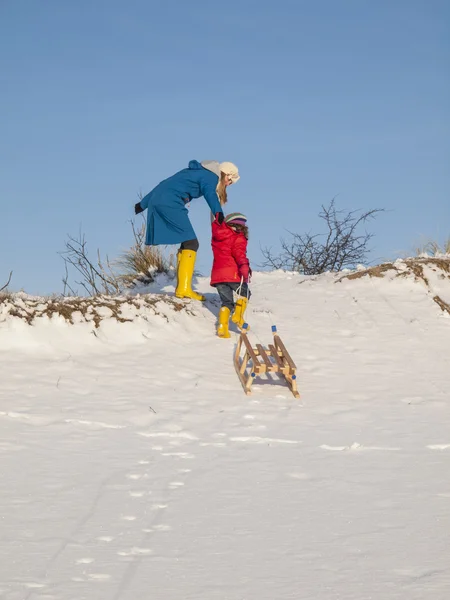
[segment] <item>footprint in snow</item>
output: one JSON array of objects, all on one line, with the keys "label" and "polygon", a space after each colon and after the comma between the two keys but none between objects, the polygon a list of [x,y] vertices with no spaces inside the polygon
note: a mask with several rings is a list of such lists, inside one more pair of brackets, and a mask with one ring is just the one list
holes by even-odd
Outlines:
[{"label": "footprint in snow", "polygon": [[146,528],[142,530],[145,533],[154,533],[155,531],[164,532],[170,531],[172,528],[171,526],[167,525],[157,525],[152,528]]},{"label": "footprint in snow", "polygon": [[223,447],[227,445],[225,442],[203,442],[199,444],[201,448],[202,447]]},{"label": "footprint in snow", "polygon": [[120,556],[141,556],[148,555],[152,553],[152,550],[148,548],[134,547],[133,547],[128,550],[119,551],[116,553]]},{"label": "footprint in snow", "polygon": [[298,480],[302,480],[304,481],[312,479],[311,475],[307,473],[299,472],[293,472],[291,473],[286,473],[286,476],[292,479]]},{"label": "footprint in snow", "polygon": [[425,399],[422,397],[413,396],[411,397],[407,397],[401,398],[401,402],[410,405],[417,405],[421,404],[425,402]]},{"label": "footprint in snow", "polygon": [[76,559],[76,564],[90,564],[94,562],[94,559],[92,558],[87,557],[85,558],[81,558],[77,560]]},{"label": "footprint in snow", "polygon": [[389,447],[363,446],[360,444],[355,442],[349,446],[331,446],[324,444],[320,446],[320,448],[329,451],[339,452],[346,451],[397,451],[401,449],[397,447]]},{"label": "footprint in snow", "polygon": [[106,581],[110,579],[111,579],[111,575],[107,574],[102,574],[98,573],[98,574],[93,573],[88,575],[89,580],[101,582],[102,581]]},{"label": "footprint in snow", "polygon": [[195,455],[189,453],[183,452],[166,452],[161,454],[161,456],[170,457],[176,457],[184,459],[191,459],[195,458]]},{"label": "footprint in snow", "polygon": [[169,483],[169,487],[172,489],[176,489],[185,485],[183,482],[176,481]]},{"label": "footprint in snow", "polygon": [[166,532],[172,530],[172,527],[168,525],[164,524],[159,524],[161,525],[156,525],[152,528],[156,531]]}]

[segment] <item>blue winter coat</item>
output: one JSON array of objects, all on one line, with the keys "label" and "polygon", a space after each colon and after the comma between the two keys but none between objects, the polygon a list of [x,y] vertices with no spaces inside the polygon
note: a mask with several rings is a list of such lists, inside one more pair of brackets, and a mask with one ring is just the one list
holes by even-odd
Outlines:
[{"label": "blue winter coat", "polygon": [[214,161],[205,161],[206,168],[196,160],[190,160],[189,167],[178,172],[160,183],[139,202],[143,210],[147,209],[146,245],[165,245],[178,244],[192,239],[196,239],[196,235],[190,222],[186,205],[191,200],[203,196],[207,202],[214,216],[217,212],[223,212],[218,197],[216,190],[219,180],[220,169],[219,164]]}]

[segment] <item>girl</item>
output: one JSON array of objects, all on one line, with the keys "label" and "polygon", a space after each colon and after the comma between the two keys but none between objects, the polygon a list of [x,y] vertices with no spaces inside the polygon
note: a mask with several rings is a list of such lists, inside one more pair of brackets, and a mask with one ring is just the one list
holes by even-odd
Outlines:
[{"label": "girl", "polygon": [[[242,213],[232,213],[224,218],[222,214],[218,213],[212,225],[212,247],[214,257],[210,285],[216,288],[221,300],[222,306],[219,312],[217,335],[222,338],[230,338],[228,326],[230,314],[233,310],[232,320],[241,329],[244,322],[244,314],[251,294],[248,287],[251,274],[247,252],[248,229],[246,225],[247,219]],[[234,303],[233,292],[237,292],[241,297]]]},{"label": "girl", "polygon": [[192,279],[194,271],[196,256],[199,245],[197,238],[189,219],[186,206],[191,200],[203,196],[207,202],[213,214],[219,213],[223,215],[221,206],[227,202],[227,193],[226,188],[240,179],[237,167],[231,162],[204,161],[201,163],[193,159],[187,168],[180,171],[160,183],[139,202],[135,206],[135,215],[147,209],[147,216],[146,245],[162,245],[181,244],[178,254],[177,285],[175,295],[180,298],[191,298],[197,300],[204,301],[205,297],[192,290]]}]

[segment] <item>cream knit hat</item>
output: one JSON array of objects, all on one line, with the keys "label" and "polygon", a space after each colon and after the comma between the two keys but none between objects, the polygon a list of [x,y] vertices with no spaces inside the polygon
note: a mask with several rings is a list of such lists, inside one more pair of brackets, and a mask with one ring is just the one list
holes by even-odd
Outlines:
[{"label": "cream knit hat", "polygon": [[240,177],[237,166],[234,163],[230,162],[224,162],[220,163],[220,170],[231,178],[232,182],[232,183],[236,183],[240,178]]}]

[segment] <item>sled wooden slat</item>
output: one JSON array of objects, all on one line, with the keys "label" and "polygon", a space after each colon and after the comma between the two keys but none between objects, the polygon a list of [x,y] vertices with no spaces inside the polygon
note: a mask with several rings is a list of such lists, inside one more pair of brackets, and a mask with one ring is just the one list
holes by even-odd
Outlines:
[{"label": "sled wooden slat", "polygon": [[285,367],[281,358],[278,353],[278,351],[274,345],[270,344],[269,345],[268,347],[272,357],[274,358],[278,366],[278,370],[282,372],[285,368]]},{"label": "sled wooden slat", "polygon": [[276,370],[276,366],[271,362],[265,350],[261,344],[257,344],[256,347],[259,356],[263,359],[265,366],[266,371],[268,372],[272,372]]},{"label": "sled wooden slat", "polygon": [[234,363],[237,374],[246,394],[251,394],[251,388],[254,381],[259,377],[268,373],[275,373],[286,381],[294,397],[298,398],[300,395],[297,388],[296,375],[296,366],[285,346],[276,332],[276,328],[273,326],[274,336],[274,340],[273,344],[269,344],[267,348],[260,344],[253,348],[248,338],[247,330],[243,330],[240,335],[237,343],[234,355]]},{"label": "sled wooden slat", "polygon": [[292,372],[295,373],[296,367],[296,366],[290,355],[278,335],[274,335],[274,342],[275,346],[281,353],[283,357],[288,364]]},{"label": "sled wooden slat", "polygon": [[256,353],[252,347],[246,335],[243,336],[243,341],[246,347],[249,357],[252,361],[255,368],[259,370],[260,366],[261,366],[258,360]]},{"label": "sled wooden slat", "polygon": [[250,388],[254,378],[249,378],[245,375],[248,364],[250,357],[247,345],[245,348],[245,352],[242,358],[240,356],[241,349],[244,341],[244,337],[245,336],[241,335],[235,350],[234,363],[236,370],[237,374],[246,394],[250,394],[251,390]]}]

